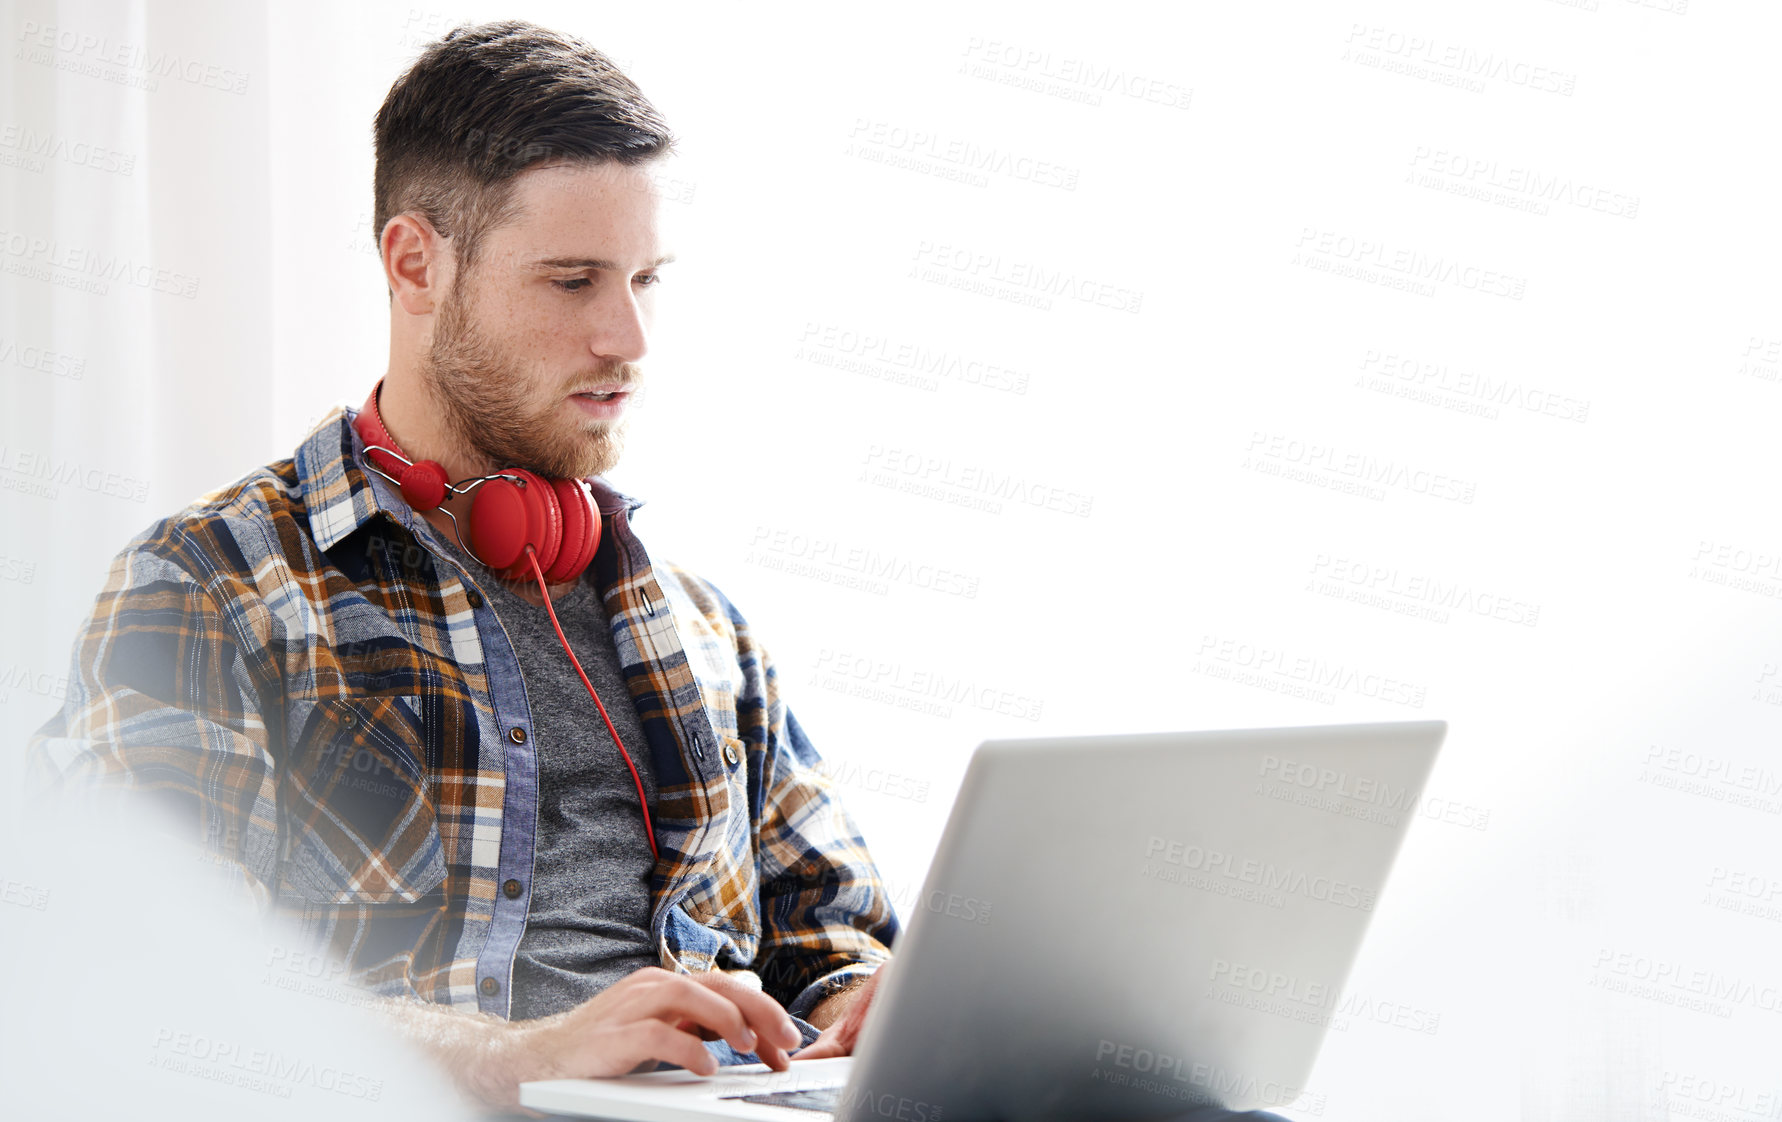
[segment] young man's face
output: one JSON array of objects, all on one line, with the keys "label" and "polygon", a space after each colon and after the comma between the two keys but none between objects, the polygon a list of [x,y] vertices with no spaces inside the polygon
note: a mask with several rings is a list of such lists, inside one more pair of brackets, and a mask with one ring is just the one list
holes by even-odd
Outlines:
[{"label": "young man's face", "polygon": [[[576,477],[606,473],[616,462],[622,447],[623,416],[640,381],[659,268],[668,259],[658,241],[658,197],[649,164],[630,167],[609,163],[533,167],[516,178],[514,194],[520,217],[487,233],[472,269],[458,272],[449,295],[436,313],[430,350],[423,368],[436,401],[459,443],[498,467],[521,466],[549,477]],[[586,391],[610,391],[611,399],[599,400]]]}]

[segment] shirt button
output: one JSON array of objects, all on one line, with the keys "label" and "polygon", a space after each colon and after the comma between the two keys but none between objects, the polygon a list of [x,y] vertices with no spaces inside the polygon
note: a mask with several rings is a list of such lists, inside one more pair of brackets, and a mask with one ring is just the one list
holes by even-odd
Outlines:
[{"label": "shirt button", "polygon": [[485,995],[492,996],[497,995],[500,991],[500,984],[494,977],[484,977],[480,984],[480,990]]},{"label": "shirt button", "polygon": [[516,879],[507,879],[503,885],[503,891],[506,896],[511,899],[517,898],[522,894],[523,888],[520,882]]},{"label": "shirt button", "polygon": [[525,744],[527,737],[526,731],[522,727],[516,726],[511,728],[508,735],[510,740],[516,744]]},{"label": "shirt button", "polygon": [[474,589],[470,589],[467,594],[467,598],[469,605],[472,609],[480,609],[483,605],[484,599],[480,592]]},{"label": "shirt button", "polygon": [[344,728],[351,729],[357,726],[358,720],[357,715],[352,712],[346,712],[342,718],[342,724]]},{"label": "shirt button", "polygon": [[723,755],[725,760],[729,765],[734,766],[738,763],[738,758],[732,746],[726,743],[723,751]]}]

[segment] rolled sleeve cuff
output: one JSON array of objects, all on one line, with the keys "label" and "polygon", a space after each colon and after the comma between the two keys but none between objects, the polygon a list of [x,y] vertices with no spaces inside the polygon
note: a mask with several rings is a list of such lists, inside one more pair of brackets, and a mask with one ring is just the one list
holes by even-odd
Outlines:
[{"label": "rolled sleeve cuff", "polygon": [[787,1012],[796,1018],[807,1019],[821,1001],[833,994],[848,988],[874,973],[889,960],[850,963],[820,978],[806,987],[787,1007]]}]

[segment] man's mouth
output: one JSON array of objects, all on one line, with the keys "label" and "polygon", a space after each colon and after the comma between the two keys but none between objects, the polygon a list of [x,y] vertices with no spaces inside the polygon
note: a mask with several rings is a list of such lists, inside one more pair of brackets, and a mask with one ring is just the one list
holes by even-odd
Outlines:
[{"label": "man's mouth", "polygon": [[626,395],[634,388],[629,384],[625,385],[591,388],[576,392],[571,396],[598,401],[609,401],[616,397]]}]

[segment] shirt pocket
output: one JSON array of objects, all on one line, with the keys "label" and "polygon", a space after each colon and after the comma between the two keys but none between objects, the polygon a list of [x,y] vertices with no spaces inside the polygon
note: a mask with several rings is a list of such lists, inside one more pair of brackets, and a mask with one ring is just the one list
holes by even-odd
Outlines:
[{"label": "shirt pocket", "polygon": [[447,874],[436,808],[426,771],[417,697],[393,694],[325,697],[306,707],[283,784],[288,845],[281,890],[309,902],[335,904],[413,903],[442,886]]}]

